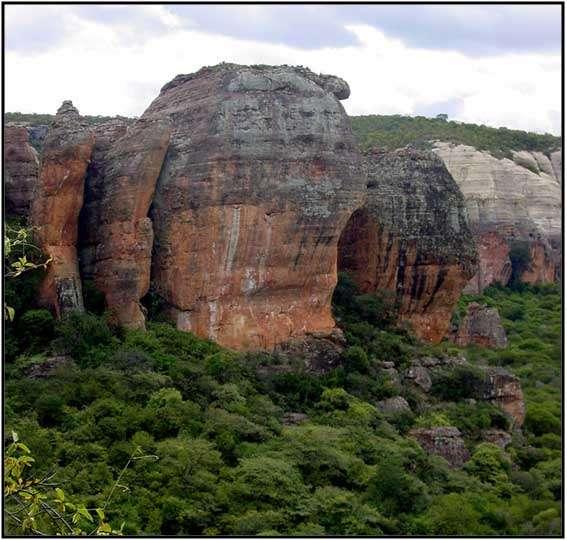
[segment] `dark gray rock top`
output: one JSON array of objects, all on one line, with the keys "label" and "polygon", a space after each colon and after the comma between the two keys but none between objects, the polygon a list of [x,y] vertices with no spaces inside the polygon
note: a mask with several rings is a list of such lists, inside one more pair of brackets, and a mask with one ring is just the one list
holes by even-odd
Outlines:
[{"label": "dark gray rock top", "polygon": [[464,198],[453,178],[440,158],[430,151],[407,147],[392,151],[373,149],[365,154],[364,164],[368,180],[367,187],[367,208],[385,229],[394,233],[407,243],[415,244],[424,263],[432,256],[437,263],[449,263],[457,261],[471,268],[475,268],[478,260],[474,240],[468,224]]},{"label": "dark gray rock top", "polygon": [[295,66],[283,65],[279,66],[259,65],[253,65],[249,66],[231,63],[221,63],[214,66],[203,67],[195,73],[177,75],[174,79],[162,87],[161,94],[182,85],[199,77],[217,73],[229,74],[236,71],[240,73],[238,80],[229,82],[232,91],[269,91],[285,89],[291,92],[309,91],[307,86],[299,81],[304,78],[314,83],[326,92],[333,94],[339,100],[347,99],[350,95],[350,89],[348,83],[341,78],[331,75],[314,73],[308,68],[301,66]]}]

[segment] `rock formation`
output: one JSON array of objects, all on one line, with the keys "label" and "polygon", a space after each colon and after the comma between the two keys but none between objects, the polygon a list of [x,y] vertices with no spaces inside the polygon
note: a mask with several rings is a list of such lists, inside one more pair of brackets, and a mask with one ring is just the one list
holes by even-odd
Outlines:
[{"label": "rock formation", "polygon": [[84,201],[79,220],[79,258],[81,274],[84,279],[94,279],[96,254],[96,248],[101,240],[100,230],[103,190],[105,184],[107,160],[106,156],[113,144],[126,133],[129,123],[123,119],[114,119],[94,126],[95,143],[92,154],[92,158],[87,170],[84,192]]},{"label": "rock formation", "polygon": [[24,127],[6,126],[4,130],[4,180],[5,210],[8,216],[28,216],[33,194],[38,181],[39,161],[38,153],[29,142],[28,130]]},{"label": "rock formation", "polygon": [[170,137],[170,124],[167,118],[154,120],[142,119],[135,123],[112,147],[106,155],[106,164],[100,208],[99,241],[96,250],[95,284],[105,295],[107,305],[115,322],[124,327],[145,328],[145,319],[139,300],[149,291],[151,261],[153,241],[153,226],[148,214]]},{"label": "rock formation", "polygon": [[472,344],[492,348],[505,348],[507,345],[507,340],[506,333],[502,325],[497,308],[490,308],[474,302],[468,305],[466,314],[461,322],[454,338],[456,344],[464,347]]},{"label": "rock formation", "polygon": [[[152,286],[169,306],[168,312],[180,329],[187,330],[237,349],[273,348],[276,344],[312,332],[331,332],[335,325],[331,312],[331,296],[336,282],[337,240],[351,213],[361,202],[365,182],[349,120],[338,100],[348,96],[348,85],[338,78],[318,76],[305,69],[286,67],[251,67],[223,64],[188,75],[180,75],[165,86],[141,119],[147,123],[171,119],[172,134],[157,185],[150,214],[154,231]],[[145,289],[146,269],[139,273],[121,270],[120,287],[131,291],[131,299]],[[133,230],[133,222],[123,222],[120,198],[108,199],[108,226],[114,219]],[[139,325],[139,311],[131,322],[121,305],[124,299],[107,296],[111,309],[124,312],[120,319],[127,324]],[[107,267],[108,276],[114,272],[112,265],[123,265],[119,257]],[[119,140],[123,153],[130,149]]]},{"label": "rock formation", "polygon": [[39,180],[31,211],[31,219],[37,243],[51,259],[46,275],[40,287],[40,303],[52,307],[58,316],[70,310],[83,310],[82,288],[77,255],[78,221],[83,199],[85,173],[90,160],[94,143],[94,135],[82,122],[77,110],[70,101],[64,101],[58,112],[46,138],[42,159]]},{"label": "rock formation", "polygon": [[514,244],[522,243],[529,254],[527,267],[519,269],[519,280],[531,283],[541,283],[553,281],[560,271],[561,253],[561,152],[553,152],[550,158],[539,152],[515,152],[512,159],[500,159],[469,146],[438,142],[434,146],[434,150],[442,159],[459,186],[465,198],[471,227],[477,241],[480,258],[479,271],[467,286],[466,292],[477,293],[493,282],[506,283],[512,274],[514,262],[506,252]]},{"label": "rock formation", "polygon": [[447,461],[452,468],[461,468],[470,457],[470,456],[460,432],[457,427],[436,427],[428,429],[424,428],[413,429],[409,431],[409,435],[417,440],[427,453],[441,456]]},{"label": "rock formation", "polygon": [[390,291],[395,293],[399,306],[400,318],[410,322],[418,337],[435,342],[439,341],[446,335],[453,310],[463,288],[473,275],[477,264],[477,258],[473,239],[467,225],[464,200],[457,186],[440,159],[430,152],[407,148],[390,152],[373,151],[366,155],[367,189],[366,200],[363,207],[353,214],[339,241],[339,269],[349,272],[362,292]]},{"label": "rock formation", "polygon": [[479,390],[479,398],[486,400],[501,408],[506,413],[510,416],[513,421],[515,427],[522,427],[525,417],[525,404],[519,379],[502,368],[486,368],[486,377],[482,386]]}]

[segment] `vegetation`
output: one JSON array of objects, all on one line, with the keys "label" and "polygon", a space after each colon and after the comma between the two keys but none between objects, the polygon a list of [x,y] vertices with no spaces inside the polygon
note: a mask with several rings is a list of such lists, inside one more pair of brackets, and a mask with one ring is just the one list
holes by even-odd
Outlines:
[{"label": "vegetation", "polygon": [[[301,370],[276,369],[284,360],[276,354],[258,353],[236,354],[162,322],[149,322],[147,332],[110,328],[102,312],[75,314],[59,322],[34,303],[36,282],[32,271],[6,283],[6,296],[18,302],[13,322],[6,322],[5,409],[6,434],[18,433],[5,442],[9,467],[5,466],[6,532],[11,534],[58,533],[96,533],[195,535],[558,535],[561,531],[561,436],[560,297],[556,286],[490,290],[478,300],[500,308],[511,345],[504,350],[460,349],[447,342],[434,347],[419,343],[408,331],[394,327],[395,301],[387,295],[360,295],[347,276],[342,275],[333,303],[348,343],[341,366],[319,376]],[[506,417],[491,404],[470,400],[466,387],[481,363],[505,366],[522,378],[527,400],[527,419],[523,434],[516,434],[506,451],[481,440],[482,429],[507,427]],[[415,355],[466,354],[474,367],[446,374],[429,397],[406,384],[400,388],[384,373],[382,361],[393,362],[401,374]],[[458,426],[473,456],[462,470],[451,469],[442,458],[429,455],[406,433],[411,427]],[[379,411],[378,401],[401,393],[412,406],[412,414],[387,416]],[[53,354],[70,354],[74,363],[50,364],[50,374],[38,369]],[[33,507],[27,507],[19,478],[32,487]],[[303,421],[290,420],[290,413],[306,415]],[[456,394],[447,388],[462,387]]]},{"label": "vegetation", "polygon": [[547,154],[561,148],[561,138],[548,134],[543,135],[523,131],[504,128],[494,128],[483,125],[471,124],[453,121],[449,121],[440,114],[435,119],[419,116],[415,117],[396,115],[385,116],[381,115],[351,116],[354,134],[364,149],[375,146],[387,149],[394,149],[410,145],[430,147],[430,141],[437,140],[469,145],[481,150],[487,151],[497,157],[511,157],[512,150],[540,151]]},{"label": "vegetation", "polygon": [[[51,125],[55,117],[54,114],[29,113],[11,112],[6,112],[4,115],[4,122],[7,123],[11,122],[14,123],[21,123],[32,126],[47,125]],[[104,116],[98,115],[94,116],[90,115],[86,115],[82,117],[89,123],[93,125],[111,120],[117,117],[115,116]],[[121,119],[126,117],[117,116]]]}]

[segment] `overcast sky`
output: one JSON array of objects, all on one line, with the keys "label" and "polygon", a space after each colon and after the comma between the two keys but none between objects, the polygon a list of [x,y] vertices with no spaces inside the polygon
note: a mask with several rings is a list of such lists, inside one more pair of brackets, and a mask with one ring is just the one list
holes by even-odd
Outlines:
[{"label": "overcast sky", "polygon": [[202,5],[53,5],[5,5],[5,94],[7,111],[54,113],[64,99],[72,99],[82,114],[139,116],[165,83],[177,75],[222,62],[305,65],[314,71],[342,76],[351,86],[351,97],[343,103],[349,114],[399,114],[432,116],[444,112],[455,120],[559,134],[561,123],[561,9],[559,5],[306,5],[226,5],[222,6]]}]

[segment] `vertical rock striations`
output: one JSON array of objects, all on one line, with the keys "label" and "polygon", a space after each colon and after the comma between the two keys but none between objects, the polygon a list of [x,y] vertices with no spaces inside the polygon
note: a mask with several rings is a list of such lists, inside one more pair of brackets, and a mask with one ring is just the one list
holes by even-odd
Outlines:
[{"label": "vertical rock striations", "polygon": [[94,126],[95,143],[92,154],[92,158],[88,168],[85,182],[84,201],[79,220],[79,260],[82,279],[94,279],[96,255],[96,247],[101,239],[99,226],[101,221],[102,200],[106,174],[107,160],[107,155],[114,143],[125,134],[131,122],[118,118]]},{"label": "vertical rock striations", "polygon": [[[169,306],[169,313],[179,327],[237,349],[270,348],[283,341],[314,332],[331,332],[335,325],[331,312],[331,296],[336,283],[337,241],[347,219],[362,199],[364,180],[349,120],[338,100],[348,97],[348,85],[336,77],[318,76],[303,68],[223,64],[188,75],[180,75],[166,85],[142,117],[146,122],[171,118],[173,133],[157,186],[151,213],[155,234],[152,274],[153,287]],[[119,286],[137,289],[139,278],[132,273],[131,283],[121,282]]]},{"label": "vertical rock striations", "polygon": [[104,175],[100,193],[98,242],[96,250],[95,284],[105,295],[107,305],[116,323],[129,328],[144,328],[145,319],[139,301],[148,291],[150,283],[150,274],[153,239],[153,228],[148,213],[170,138],[170,122],[166,117],[162,119],[141,119],[129,128],[125,135],[115,142],[105,156]]},{"label": "vertical rock striations", "polygon": [[46,276],[40,288],[40,302],[53,308],[58,317],[69,310],[83,310],[82,289],[77,256],[78,220],[83,201],[85,175],[94,144],[94,136],[81,119],[77,110],[70,101],[64,101],[59,109],[45,141],[37,190],[32,204],[31,219],[38,244],[52,260],[48,267]]},{"label": "vertical rock striations", "polygon": [[436,342],[441,340],[446,334],[454,307],[464,286],[473,275],[477,262],[473,238],[467,225],[463,198],[457,186],[440,159],[430,152],[408,148],[390,152],[374,151],[367,154],[365,162],[367,170],[368,185],[365,205],[353,214],[341,237],[339,245],[339,269],[350,272],[361,292],[393,291],[398,298],[400,318],[410,322],[418,337]]},{"label": "vertical rock striations", "polygon": [[[561,260],[561,186],[560,175],[561,152],[554,152],[548,157],[539,152],[514,152],[513,159],[500,159],[469,146],[437,142],[434,151],[441,157],[458,184],[465,197],[471,228],[479,246],[480,260],[479,272],[467,286],[467,292],[479,292],[488,285],[495,282],[506,283],[512,274],[523,282],[540,283],[553,281],[560,272]],[[507,247],[510,253],[506,254]]]},{"label": "vertical rock striations", "polygon": [[29,142],[29,134],[27,128],[16,126],[5,126],[4,131],[4,174],[5,211],[8,216],[28,216],[33,194],[38,181],[39,163],[38,153]]}]

